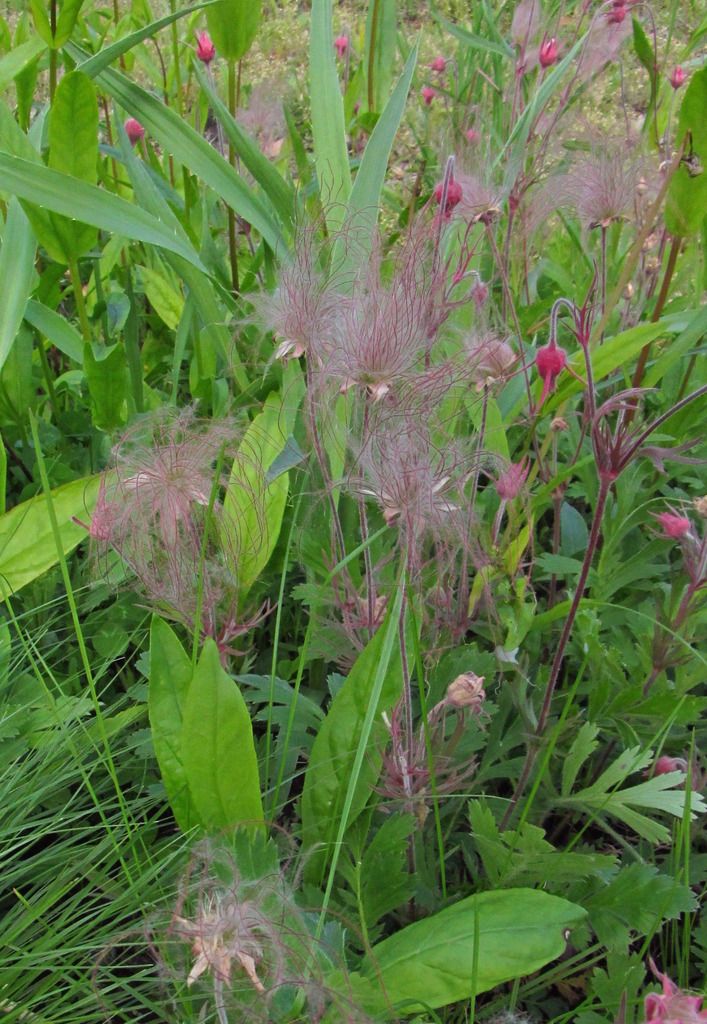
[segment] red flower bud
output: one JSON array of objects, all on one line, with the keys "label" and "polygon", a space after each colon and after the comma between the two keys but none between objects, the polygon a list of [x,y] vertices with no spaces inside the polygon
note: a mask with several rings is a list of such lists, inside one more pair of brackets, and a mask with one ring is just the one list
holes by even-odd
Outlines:
[{"label": "red flower bud", "polygon": [[436,73],[441,74],[445,72],[446,68],[446,59],[442,56],[438,56],[431,62],[429,66],[432,71]]},{"label": "red flower bud", "polygon": [[[461,184],[452,177],[448,180],[445,208],[442,212],[444,218],[449,219],[452,211],[463,198],[463,192]],[[434,197],[438,205],[442,203],[444,188],[444,182],[442,181],[435,186],[434,193]]]},{"label": "red flower bud", "polygon": [[607,14],[607,19],[610,24],[619,24],[623,22],[627,14],[627,7],[625,3],[621,2],[615,2],[611,10]]},{"label": "red flower bud", "polygon": [[469,143],[475,143],[479,141],[480,137],[480,133],[476,129],[472,128],[468,128],[465,133],[465,137]]},{"label": "red flower bud", "polygon": [[197,40],[196,55],[198,59],[208,66],[214,58],[216,54],[216,48],[208,32],[203,31],[197,34]]},{"label": "red flower bud", "polygon": [[539,50],[539,62],[542,67],[546,68],[552,65],[557,61],[559,53],[559,48],[555,37],[543,40]]},{"label": "red flower bud", "polygon": [[499,476],[495,482],[495,488],[500,498],[504,501],[508,501],[516,498],[523,488],[529,472],[530,465],[527,455],[519,463],[515,464],[511,463]]},{"label": "red flower bud", "polygon": [[568,363],[565,350],[559,347],[553,339],[547,346],[542,347],[537,350],[535,361],[538,373],[544,383],[538,405],[538,410],[542,407],[547,396],[554,391],[557,378]]},{"label": "red flower bud", "polygon": [[653,775],[660,775],[678,771],[685,773],[687,770],[687,762],[682,758],[675,758],[665,755],[656,759],[653,768]]},{"label": "red flower bud", "polygon": [[670,78],[670,85],[676,90],[682,86],[686,80],[687,76],[684,70],[681,66],[677,66],[673,71]]},{"label": "red flower bud", "polygon": [[124,129],[132,146],[135,146],[145,135],[145,130],[139,121],[134,118],[128,118],[124,124]]},{"label": "red flower bud", "polygon": [[334,40],[334,45],[339,59],[342,59],[346,55],[349,45],[349,38],[345,35],[341,35]]},{"label": "red flower bud", "polygon": [[424,86],[421,91],[421,95],[425,105],[430,106],[433,100],[437,94],[435,89],[429,86]]}]

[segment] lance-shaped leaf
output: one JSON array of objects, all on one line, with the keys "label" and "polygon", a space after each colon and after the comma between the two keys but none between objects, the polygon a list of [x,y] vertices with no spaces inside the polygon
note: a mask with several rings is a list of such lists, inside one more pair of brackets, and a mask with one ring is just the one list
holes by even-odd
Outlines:
[{"label": "lance-shaped leaf", "polygon": [[0,255],[0,279],[3,283],[3,300],[0,306],[0,370],[4,365],[21,325],[27,301],[31,291],[34,278],[34,263],[36,248],[36,241],[30,225],[18,201],[13,197],[8,205]]}]

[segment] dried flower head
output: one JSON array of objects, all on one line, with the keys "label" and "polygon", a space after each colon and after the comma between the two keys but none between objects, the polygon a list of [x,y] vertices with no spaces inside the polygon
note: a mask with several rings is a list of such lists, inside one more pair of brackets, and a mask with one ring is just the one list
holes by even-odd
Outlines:
[{"label": "dried flower head", "polygon": [[529,459],[526,455],[519,463],[510,463],[497,478],[494,485],[497,492],[502,501],[512,500],[520,494],[527,479],[530,467]]},{"label": "dried flower head", "polygon": [[480,712],[486,697],[484,686],[484,677],[480,677],[472,672],[467,672],[456,677],[447,689],[446,700],[451,707],[458,708],[470,708],[476,713]]}]

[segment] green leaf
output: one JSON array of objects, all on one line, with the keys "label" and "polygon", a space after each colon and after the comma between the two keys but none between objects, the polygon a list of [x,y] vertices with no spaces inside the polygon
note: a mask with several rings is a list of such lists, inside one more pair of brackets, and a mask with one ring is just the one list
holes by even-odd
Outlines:
[{"label": "green leaf", "polygon": [[126,424],[128,411],[127,400],[129,389],[129,375],[124,346],[120,343],[101,351],[97,346],[95,350],[89,342],[84,345],[84,368],[89,390],[92,419],[95,427],[106,432],[111,432]]},{"label": "green leaf", "polygon": [[[313,745],[305,778],[301,809],[303,847],[309,850],[322,842],[324,848],[320,855],[310,858],[307,865],[311,877],[316,878],[330,855],[348,796],[350,801],[348,824],[352,823],[368,802],[379,775],[382,761],[382,749],[387,739],[387,730],[381,716],[393,707],[402,692],[402,668],[399,644],[389,642],[397,634],[400,595],[389,611],[386,620],[358,657],[344,683],[334,699]],[[353,772],[360,744],[365,750],[358,777]]]},{"label": "green leaf", "polygon": [[195,814],[206,831],[218,831],[232,828],[236,825],[262,822],[263,818],[258,769],[251,722],[246,705],[236,683],[222,668],[216,643],[210,637],[206,641],[183,705],[183,725],[181,739],[182,760]]},{"label": "green leaf", "polygon": [[[362,964],[361,975],[380,989],[378,1009],[384,1011],[389,1005],[400,1006],[406,1013],[445,1006],[490,990],[508,981],[533,973],[564,953],[569,931],[587,916],[584,909],[570,902],[537,890],[518,888],[481,893],[468,897],[432,916],[407,926],[373,948]],[[478,938],[478,949],[474,948],[475,934]],[[477,968],[472,981],[472,964]]]},{"label": "green leaf", "polygon": [[599,726],[586,721],[580,728],[567,754],[563,760],[562,772],[561,795],[566,796],[570,795],[580,769],[585,762],[591,755],[599,744],[597,738],[599,731]]},{"label": "green leaf", "polygon": [[653,48],[638,18],[634,15],[632,19],[633,31],[633,41],[634,49],[639,60],[649,75],[650,87],[650,96],[647,109],[650,113],[653,109],[657,86],[657,62]]},{"label": "green leaf", "polygon": [[[212,189],[237,213],[256,229],[274,251],[288,250],[276,219],[231,166],[209,143],[183,120],[176,111],[164,105],[160,100],[112,69],[105,69],[94,76],[98,84],[127,111],[141,122],[150,136]],[[74,59],[79,60],[86,56],[85,51],[70,42],[66,49]]]},{"label": "green leaf", "polygon": [[[39,495],[15,507],[0,517],[0,595],[4,598],[11,595],[42,575],[57,564],[58,556],[44,495]],[[86,528],[74,522],[72,517],[89,519],[98,494],[99,476],[93,476],[73,481],[52,491],[52,500],[58,522],[64,555],[69,554],[87,535]]]},{"label": "green leaf", "polygon": [[348,206],[348,215],[350,219],[359,218],[354,222],[358,225],[362,216],[369,217],[372,228],[377,220],[381,193],[393,144],[404,112],[405,106],[418,56],[418,48],[416,44],[411,51],[402,73],[368,141],[352,188]]},{"label": "green leaf", "polygon": [[140,265],[139,271],[148,301],[160,318],[172,331],[176,330],[183,314],[184,302],[183,296],[178,292],[165,274],[156,269]]},{"label": "green leaf", "polygon": [[250,173],[266,194],[284,225],[289,226],[293,223],[295,212],[295,192],[275,167],[263,154],[258,146],[231,115],[228,109],[217,94],[204,70],[197,61],[194,68],[198,80],[202,89],[208,97],[210,105],[217,119],[222,126],[228,140]]},{"label": "green leaf", "polygon": [[707,67],[703,67],[692,75],[682,100],[676,135],[677,143],[685,142],[683,161],[675,173],[670,183],[666,199],[665,221],[668,231],[674,235],[689,235],[699,230],[707,214]]},{"label": "green leaf", "polygon": [[492,53],[510,59],[515,55],[512,47],[503,41],[495,41],[483,36],[476,35],[450,21],[433,8],[432,13],[435,20],[450,34],[461,42],[465,47],[487,53]]},{"label": "green leaf", "polygon": [[283,403],[279,394],[270,394],[267,399],[262,411],[249,426],[235,458],[224,502],[225,551],[234,553],[235,561],[234,569],[241,594],[245,596],[268,562],[277,542],[282,524],[288,494],[289,476],[284,472],[268,483],[267,474],[274,461],[283,451],[287,439],[283,431]]},{"label": "green leaf", "polygon": [[[98,138],[98,106],[95,88],[91,80],[81,72],[75,71],[64,75],[57,88],[49,117],[49,168],[94,186],[97,180]],[[51,233],[42,234],[41,219],[35,226],[38,239],[53,258],[59,261],[71,262],[91,249],[97,242],[97,231],[94,227],[50,213]]]},{"label": "green leaf", "polygon": [[12,197],[8,205],[0,255],[0,279],[3,283],[3,300],[0,306],[0,370],[4,364],[14,342],[23,319],[26,306],[33,284],[35,274],[34,263],[36,248],[36,241],[30,225],[17,199]]},{"label": "green leaf", "polygon": [[361,902],[366,923],[369,928],[373,926],[383,917],[407,901],[414,893],[414,881],[407,868],[407,841],[418,825],[414,815],[395,815],[385,820],[366,849],[361,861]]},{"label": "green leaf", "polygon": [[55,34],[54,43],[55,48],[60,48],[71,36],[84,0],[63,0],[61,5]]},{"label": "green leaf", "polygon": [[62,316],[36,300],[31,299],[27,302],[24,312],[24,319],[61,352],[76,363],[82,366],[84,341],[78,331]]},{"label": "green leaf", "polygon": [[0,59],[0,93],[4,91],[16,77],[22,73],[40,54],[46,50],[47,44],[39,35],[34,37],[14,47],[10,53]]},{"label": "green leaf", "polygon": [[[364,61],[368,82],[369,111],[381,111],[386,103],[394,68],[397,43],[397,21],[395,0],[371,0],[368,9],[365,34],[365,50]],[[371,47],[373,33],[373,49]]]},{"label": "green leaf", "polygon": [[351,181],[342,95],[334,55],[331,0],[312,0],[310,32],[309,80],[313,141],[320,196],[325,210],[328,228],[333,231],[341,227],[347,202],[351,193]]},{"label": "green leaf", "polygon": [[257,33],[261,17],[261,0],[222,0],[207,9],[207,24],[219,55],[230,61],[239,61],[248,51]]},{"label": "green leaf", "polygon": [[585,552],[588,540],[588,529],[584,518],[578,510],[565,500],[560,507],[560,530],[561,534],[560,551],[561,555],[569,557],[579,552]]},{"label": "green leaf", "polygon": [[2,188],[29,202],[102,229],[135,240],[158,246],[182,256],[193,265],[204,271],[203,267],[191,248],[178,239],[157,220],[135,205],[99,188],[40,165],[0,151],[0,172]]},{"label": "green leaf", "polygon": [[194,815],[187,779],[182,760],[181,744],[184,709],[193,674],[193,666],[173,630],[159,616],[153,616],[150,634],[150,667],[148,701],[148,709],[154,749],[169,802],[179,827],[186,831],[195,824]]}]

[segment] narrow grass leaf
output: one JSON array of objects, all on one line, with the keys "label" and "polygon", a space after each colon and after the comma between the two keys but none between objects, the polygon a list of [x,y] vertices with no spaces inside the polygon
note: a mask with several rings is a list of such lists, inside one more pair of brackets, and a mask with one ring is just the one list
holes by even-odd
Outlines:
[{"label": "narrow grass leaf", "polygon": [[313,0],[311,9],[309,82],[315,159],[321,199],[326,212],[327,225],[335,231],[343,222],[345,207],[351,192],[351,179],[346,139],[343,99],[335,62],[332,23],[332,0]]},{"label": "narrow grass leaf", "polygon": [[35,273],[34,266],[36,242],[31,226],[17,199],[12,197],[8,205],[0,255],[0,279],[3,283],[3,301],[0,307],[0,370],[5,363],[23,319],[27,301],[31,291]]}]

